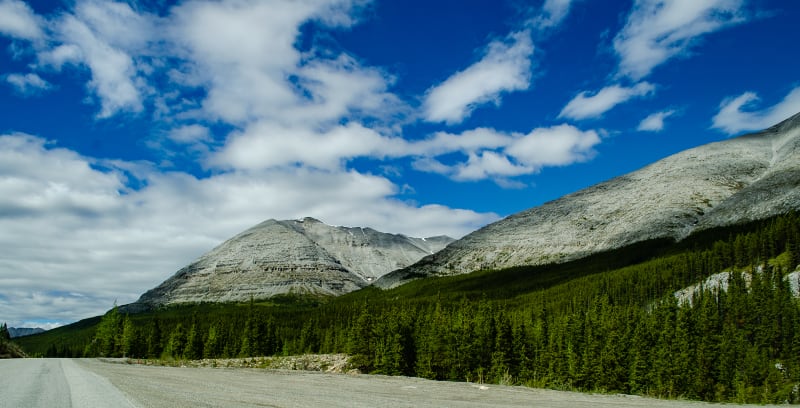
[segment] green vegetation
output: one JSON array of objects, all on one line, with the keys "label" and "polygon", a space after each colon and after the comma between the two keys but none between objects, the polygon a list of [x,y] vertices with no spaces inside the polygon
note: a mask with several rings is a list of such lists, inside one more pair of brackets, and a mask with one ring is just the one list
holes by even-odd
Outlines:
[{"label": "green vegetation", "polygon": [[11,338],[6,322],[0,327],[0,359],[9,358],[20,358],[26,356],[24,352],[15,344],[11,342]]},{"label": "green vegetation", "polygon": [[[388,292],[370,288],[333,299],[307,299],[288,296],[262,303],[191,305],[126,316],[114,308],[103,317],[22,339],[21,343],[29,352],[50,356],[122,356],[171,359],[284,355],[308,353],[349,353],[353,364],[365,372],[423,377],[440,380],[492,382],[576,390],[632,393],[662,397],[741,402],[800,402],[800,303],[783,277],[800,263],[800,217],[794,213],[751,224],[705,232],[676,244],[654,241],[564,264],[478,272],[467,275],[414,281]],[[731,271],[727,292],[710,289],[698,292],[691,302],[680,303],[672,293],[722,271]]]}]

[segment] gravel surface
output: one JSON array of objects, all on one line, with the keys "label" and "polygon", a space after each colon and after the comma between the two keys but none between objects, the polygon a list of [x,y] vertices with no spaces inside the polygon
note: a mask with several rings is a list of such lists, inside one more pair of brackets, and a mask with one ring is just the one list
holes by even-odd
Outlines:
[{"label": "gravel surface", "polygon": [[515,387],[432,381],[413,378],[254,369],[204,368],[185,368],[116,364],[90,359],[79,360],[59,359],[0,360],[0,407],[171,407],[482,407],[643,407],[652,408],[713,407],[718,405],[696,402],[659,400],[625,395],[599,395]]},{"label": "gravel surface", "polygon": [[29,408],[57,408],[82,407],[89,408],[112,407],[126,408],[139,406],[130,401],[121,391],[102,376],[69,359],[15,359],[11,360],[0,360],[0,407]]}]

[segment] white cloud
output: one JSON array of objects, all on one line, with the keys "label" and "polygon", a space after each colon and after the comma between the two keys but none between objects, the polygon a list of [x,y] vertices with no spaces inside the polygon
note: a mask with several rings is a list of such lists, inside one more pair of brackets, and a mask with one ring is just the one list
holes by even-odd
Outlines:
[{"label": "white cloud", "polygon": [[52,48],[39,50],[39,59],[41,63],[61,70],[66,63],[87,67],[91,73],[91,79],[86,87],[98,98],[101,107],[98,113],[98,118],[108,118],[120,112],[142,112],[144,95],[148,91],[144,74],[149,68],[135,58],[146,52],[153,41],[153,36],[160,31],[155,24],[154,17],[137,13],[128,4],[93,0],[84,0],[77,3],[73,13],[66,13],[54,19],[53,26],[55,44]]},{"label": "white cloud", "polygon": [[169,131],[168,138],[174,142],[182,144],[190,144],[208,142],[211,138],[210,130],[204,126],[196,124],[192,124],[190,125],[184,125],[176,128]]},{"label": "white cloud", "polygon": [[274,111],[278,115],[297,103],[297,96],[286,77],[294,71],[302,56],[294,47],[300,23],[313,16],[314,10],[310,3],[300,2],[280,6],[266,2],[243,1],[229,2],[187,2],[174,9],[171,18],[170,38],[176,47],[176,52],[185,62],[180,72],[187,83],[201,84],[207,93],[203,102],[204,113],[214,118],[237,124],[248,122]]},{"label": "white cloud", "polygon": [[174,10],[170,22],[170,40],[184,64],[171,74],[189,88],[201,88],[204,92],[201,115],[210,120],[221,120],[241,127],[265,119],[287,127],[310,126],[338,120],[351,114],[381,116],[396,112],[400,101],[386,90],[393,79],[378,70],[362,67],[351,55],[312,51],[305,55],[295,48],[300,25],[307,21],[318,19],[328,24],[343,25],[351,24],[352,20],[347,13],[352,3],[346,1],[310,2],[278,1],[230,1],[226,2],[197,2],[185,3]]},{"label": "white cloud", "polygon": [[562,110],[559,115],[560,118],[569,118],[578,120],[583,119],[599,117],[617,105],[625,102],[633,98],[647,96],[651,94],[655,91],[655,86],[647,82],[641,82],[632,87],[624,87],[617,85],[608,86],[591,95],[586,91],[581,92],[570,101]]},{"label": "white cloud", "polygon": [[505,149],[506,153],[513,157],[519,162],[537,169],[547,166],[562,166],[578,162],[584,162],[595,156],[594,146],[600,143],[601,139],[596,131],[583,131],[571,125],[561,125],[552,127],[536,129],[524,136],[517,139]]},{"label": "white cloud", "polygon": [[[570,125],[560,125],[547,128],[537,128],[526,134],[513,133],[508,134],[489,129],[478,129],[459,135],[438,134],[434,139],[409,147],[413,151],[423,145],[429,150],[421,149],[417,152],[424,155],[414,161],[413,166],[416,170],[444,175],[458,181],[469,181],[489,179],[504,187],[518,188],[519,184],[508,179],[512,177],[536,173],[543,167],[554,166],[562,166],[590,160],[595,154],[594,147],[602,141],[597,131],[583,131]],[[467,155],[467,161],[447,164],[435,158],[441,155],[460,151]],[[464,137],[464,141],[459,144],[459,137]],[[448,149],[440,149],[445,144]],[[430,143],[438,140],[439,144]]]},{"label": "white cloud", "polygon": [[347,160],[358,157],[383,157],[389,154],[400,155],[407,147],[402,139],[387,138],[357,123],[350,123],[346,125],[338,125],[326,131],[319,131],[302,127],[285,127],[266,120],[248,127],[245,131],[231,135],[223,148],[209,159],[209,164],[214,167],[230,169],[245,169],[252,170],[301,165],[322,169],[335,170],[340,168]]},{"label": "white cloud", "polygon": [[786,95],[782,101],[772,106],[757,110],[750,110],[756,107],[759,98],[755,92],[747,92],[737,97],[724,100],[720,106],[720,111],[714,116],[712,127],[723,131],[730,135],[745,131],[760,130],[765,129],[784,120],[800,111],[800,87],[796,87]]},{"label": "white cloud", "polygon": [[569,12],[571,7],[575,0],[546,0],[542,7],[542,12],[540,16],[536,17],[533,21],[533,25],[537,28],[541,30],[552,28],[558,26],[565,19]]},{"label": "white cloud", "polygon": [[528,31],[513,33],[504,41],[494,41],[489,45],[483,58],[466,69],[451,76],[444,82],[432,88],[427,92],[423,108],[426,121],[453,124],[463,122],[477,106],[487,103],[499,104],[501,93],[528,89],[530,82],[531,57],[534,51],[534,47]]},{"label": "white cloud", "polygon": [[31,95],[46,90],[50,89],[52,85],[35,73],[30,73],[26,74],[10,74],[5,77],[6,81],[10,84],[20,93],[24,95]]},{"label": "white cloud", "polygon": [[42,40],[45,36],[42,26],[42,21],[25,2],[17,0],[0,0],[0,33],[15,38],[29,40]]},{"label": "white cloud", "polygon": [[332,121],[350,115],[358,116],[362,115],[382,117],[389,117],[405,109],[401,100],[386,90],[393,79],[377,69],[363,68],[353,57],[343,54],[333,59],[315,60],[303,65],[298,71],[299,84],[310,97],[299,102],[299,108],[288,114],[299,122],[315,121],[320,122]]},{"label": "white cloud", "polygon": [[61,70],[66,64],[80,64],[83,57],[80,47],[73,44],[62,44],[51,49],[40,52],[38,56],[39,61],[43,65],[52,67],[57,70]]},{"label": "white cloud", "polygon": [[[400,188],[385,178],[351,171],[324,171],[302,168],[220,173],[204,179],[180,172],[162,173],[150,165],[88,158],[69,150],[56,148],[37,137],[22,134],[0,135],[0,247],[5,248],[0,255],[0,316],[11,321],[24,321],[47,316],[55,321],[67,322],[102,313],[116,300],[120,303],[130,302],[195,258],[231,236],[268,218],[287,219],[312,216],[334,225],[368,226],[380,230],[418,236],[445,234],[460,236],[498,218],[494,215],[436,205],[417,206],[393,198]],[[143,186],[139,191],[126,188],[128,178],[137,178]]]},{"label": "white cloud", "polygon": [[637,80],[646,77],[657,66],[674,57],[685,56],[703,35],[743,22],[746,18],[743,10],[744,0],[636,0],[625,26],[614,39],[614,48],[620,58],[619,74]]},{"label": "white cloud", "polygon": [[491,179],[499,177],[503,180],[507,177],[533,173],[535,169],[528,166],[512,163],[509,157],[504,154],[492,151],[485,151],[478,153],[471,153],[467,162],[458,165],[453,168],[452,179],[464,181]]},{"label": "white cloud", "polygon": [[665,119],[677,113],[673,110],[668,110],[666,111],[656,112],[649,115],[641,121],[637,128],[638,131],[646,131],[657,132],[662,131],[665,125],[664,123]]},{"label": "white cloud", "polygon": [[406,154],[422,156],[436,156],[448,153],[457,152],[469,153],[485,149],[494,149],[508,145],[514,139],[509,135],[500,133],[493,129],[485,128],[479,128],[465,131],[457,135],[445,132],[438,132],[430,138],[421,141],[415,142],[406,147]]}]

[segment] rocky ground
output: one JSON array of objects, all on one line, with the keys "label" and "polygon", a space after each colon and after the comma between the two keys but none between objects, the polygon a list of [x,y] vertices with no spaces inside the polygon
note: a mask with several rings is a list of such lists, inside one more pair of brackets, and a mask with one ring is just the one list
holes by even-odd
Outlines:
[{"label": "rocky ground", "polygon": [[136,359],[129,358],[121,359],[102,359],[108,362],[154,366],[220,368],[256,368],[278,370],[293,370],[317,372],[359,374],[359,370],[350,368],[348,355],[343,354],[311,354],[307,355],[239,358],[190,360],[170,360]]}]

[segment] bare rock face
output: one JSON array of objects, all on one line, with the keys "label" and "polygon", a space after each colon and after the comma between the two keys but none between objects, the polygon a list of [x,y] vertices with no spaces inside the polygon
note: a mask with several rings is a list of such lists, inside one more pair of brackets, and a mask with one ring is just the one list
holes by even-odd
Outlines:
[{"label": "bare rock face", "polygon": [[461,274],[483,269],[495,269],[526,265],[537,265],[570,261],[595,253],[623,247],[634,243],[657,238],[681,239],[696,231],[761,219],[800,208],[800,113],[765,131],[698,147],[673,155],[641,169],[500,220],[468,235],[436,253],[407,268],[390,273],[375,283],[378,287],[389,288],[419,277]]},{"label": "bare rock face", "polygon": [[142,295],[136,303],[123,307],[130,312],[159,306],[186,303],[243,301],[268,298],[280,294],[303,294],[340,295],[365,287],[373,280],[393,270],[405,267],[441,249],[454,240],[448,237],[437,237],[422,239],[384,233],[367,228],[333,227],[312,218],[300,220],[279,221],[268,220],[235,236],[180,270],[160,285]]}]

